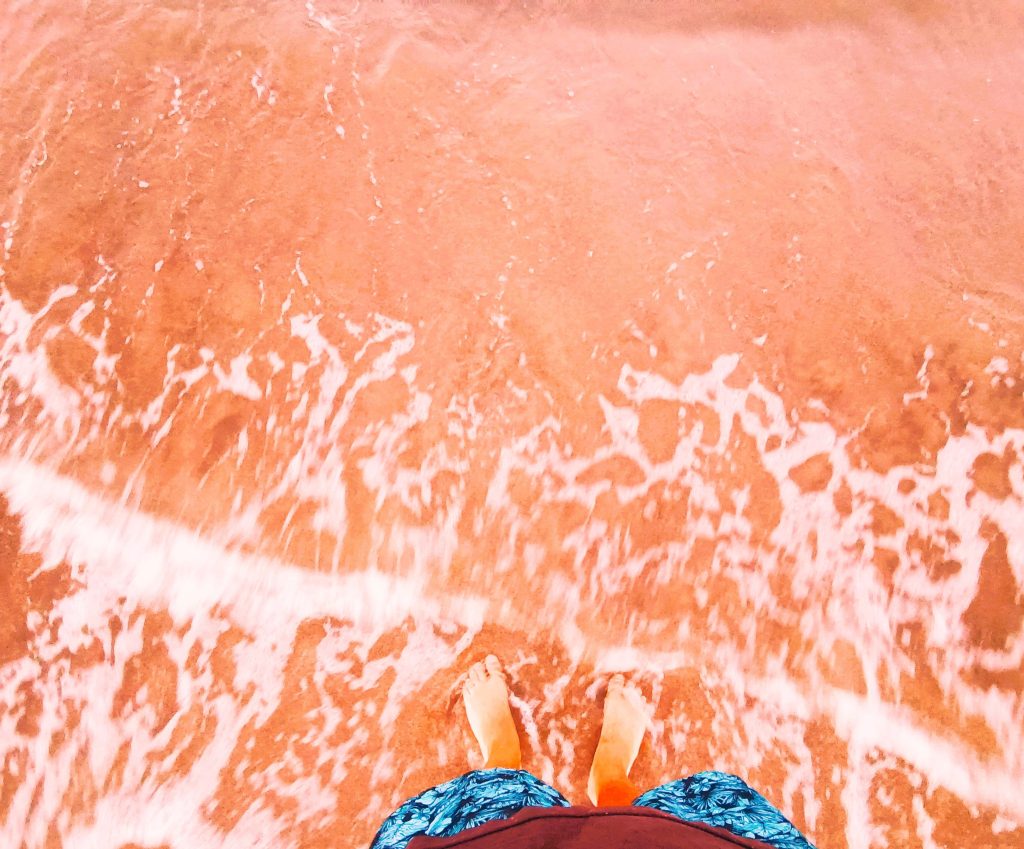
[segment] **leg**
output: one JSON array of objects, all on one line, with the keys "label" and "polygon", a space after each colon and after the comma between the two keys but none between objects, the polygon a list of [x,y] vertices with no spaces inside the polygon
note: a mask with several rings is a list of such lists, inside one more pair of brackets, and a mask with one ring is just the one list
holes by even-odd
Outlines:
[{"label": "leg", "polygon": [[384,821],[370,849],[403,849],[412,838],[419,835],[447,837],[492,820],[508,818],[524,807],[567,807],[571,804],[556,790],[527,772],[520,770],[521,756],[518,736],[508,702],[508,692],[497,658],[492,655],[471,668],[463,689],[463,697],[470,725],[483,753],[485,767],[429,789],[405,802]]},{"label": "leg", "polygon": [[605,701],[601,735],[591,768],[588,784],[588,796],[594,805],[629,805],[640,791],[627,777],[637,755],[648,721],[646,705],[638,689],[632,685],[627,685],[622,675],[617,674],[610,680]]},{"label": "leg", "polygon": [[727,829],[738,836],[756,839],[778,849],[814,849],[807,840],[789,820],[763,796],[736,776],[716,771],[707,771],[651,789],[635,800],[635,805],[658,809],[692,822],[699,822]]}]

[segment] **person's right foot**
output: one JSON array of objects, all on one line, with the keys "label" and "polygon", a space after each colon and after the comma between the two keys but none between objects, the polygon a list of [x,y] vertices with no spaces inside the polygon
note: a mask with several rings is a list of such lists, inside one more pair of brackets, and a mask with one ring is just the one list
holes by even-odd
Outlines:
[{"label": "person's right foot", "polygon": [[628,774],[636,758],[649,720],[646,702],[638,689],[633,684],[627,684],[622,674],[616,674],[610,679],[604,706],[604,715],[601,734],[591,769],[588,784],[588,797],[597,806],[602,789],[614,782],[620,785],[628,784]]},{"label": "person's right foot", "polygon": [[519,769],[521,765],[521,753],[518,735],[510,709],[508,691],[499,660],[493,655],[488,655],[485,661],[474,664],[469,671],[463,690],[463,699],[470,726],[481,748],[485,763],[484,768],[502,768]]}]

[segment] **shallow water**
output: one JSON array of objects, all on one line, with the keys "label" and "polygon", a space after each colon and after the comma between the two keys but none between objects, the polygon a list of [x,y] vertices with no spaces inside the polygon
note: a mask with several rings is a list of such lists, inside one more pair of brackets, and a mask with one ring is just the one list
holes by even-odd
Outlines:
[{"label": "shallow water", "polygon": [[507,661],[528,767],[581,804],[608,672],[632,671],[657,710],[634,775],[644,787],[708,767],[740,773],[822,847],[1020,846],[1024,838],[1024,400],[1024,90],[1024,11],[1019,3],[658,3],[593,3],[81,2],[17,2],[0,11],[0,769],[0,845],[35,847],[361,847],[400,799],[480,763],[457,699],[459,674],[491,649]]}]

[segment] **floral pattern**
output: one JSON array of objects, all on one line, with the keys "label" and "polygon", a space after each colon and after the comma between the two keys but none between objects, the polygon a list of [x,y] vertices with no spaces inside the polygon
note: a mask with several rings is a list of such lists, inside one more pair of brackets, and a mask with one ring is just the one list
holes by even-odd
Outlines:
[{"label": "floral pattern", "polygon": [[[509,818],[525,807],[570,807],[570,803],[558,791],[526,771],[507,769],[489,769],[473,771],[427,790],[408,800],[386,819],[371,845],[371,849],[404,849],[412,838],[419,835],[448,837],[493,820]],[[737,835],[759,840],[777,849],[814,849],[790,821],[763,796],[736,776],[716,771],[707,771],[648,790],[634,801],[634,805],[661,810],[685,820],[724,828]]]}]

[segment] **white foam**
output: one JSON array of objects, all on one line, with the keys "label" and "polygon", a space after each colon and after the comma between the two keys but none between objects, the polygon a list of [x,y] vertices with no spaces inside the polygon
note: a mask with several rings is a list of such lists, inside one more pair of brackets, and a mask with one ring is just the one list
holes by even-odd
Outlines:
[{"label": "white foam", "polygon": [[230,370],[226,373],[218,363],[214,363],[212,371],[220,389],[253,400],[258,400],[263,397],[263,393],[258,384],[248,375],[248,369],[253,359],[251,354],[243,352],[230,361]]},{"label": "white foam", "polygon": [[271,559],[225,549],[167,520],[155,519],[93,495],[79,485],[32,463],[4,456],[0,461],[0,490],[4,491],[12,508],[22,516],[25,549],[42,553],[47,564],[56,565],[65,559],[87,565],[91,580],[114,594],[120,586],[140,605],[166,607],[175,618],[187,619],[192,611],[226,607],[237,624],[249,631],[266,630],[288,633],[300,622],[311,617],[333,616],[351,620],[359,626],[375,628],[395,625],[414,613],[428,618],[455,619],[468,627],[479,627],[486,602],[468,595],[446,607],[443,617],[437,603],[425,598],[422,579],[399,578],[372,571],[336,575],[316,572]]}]

